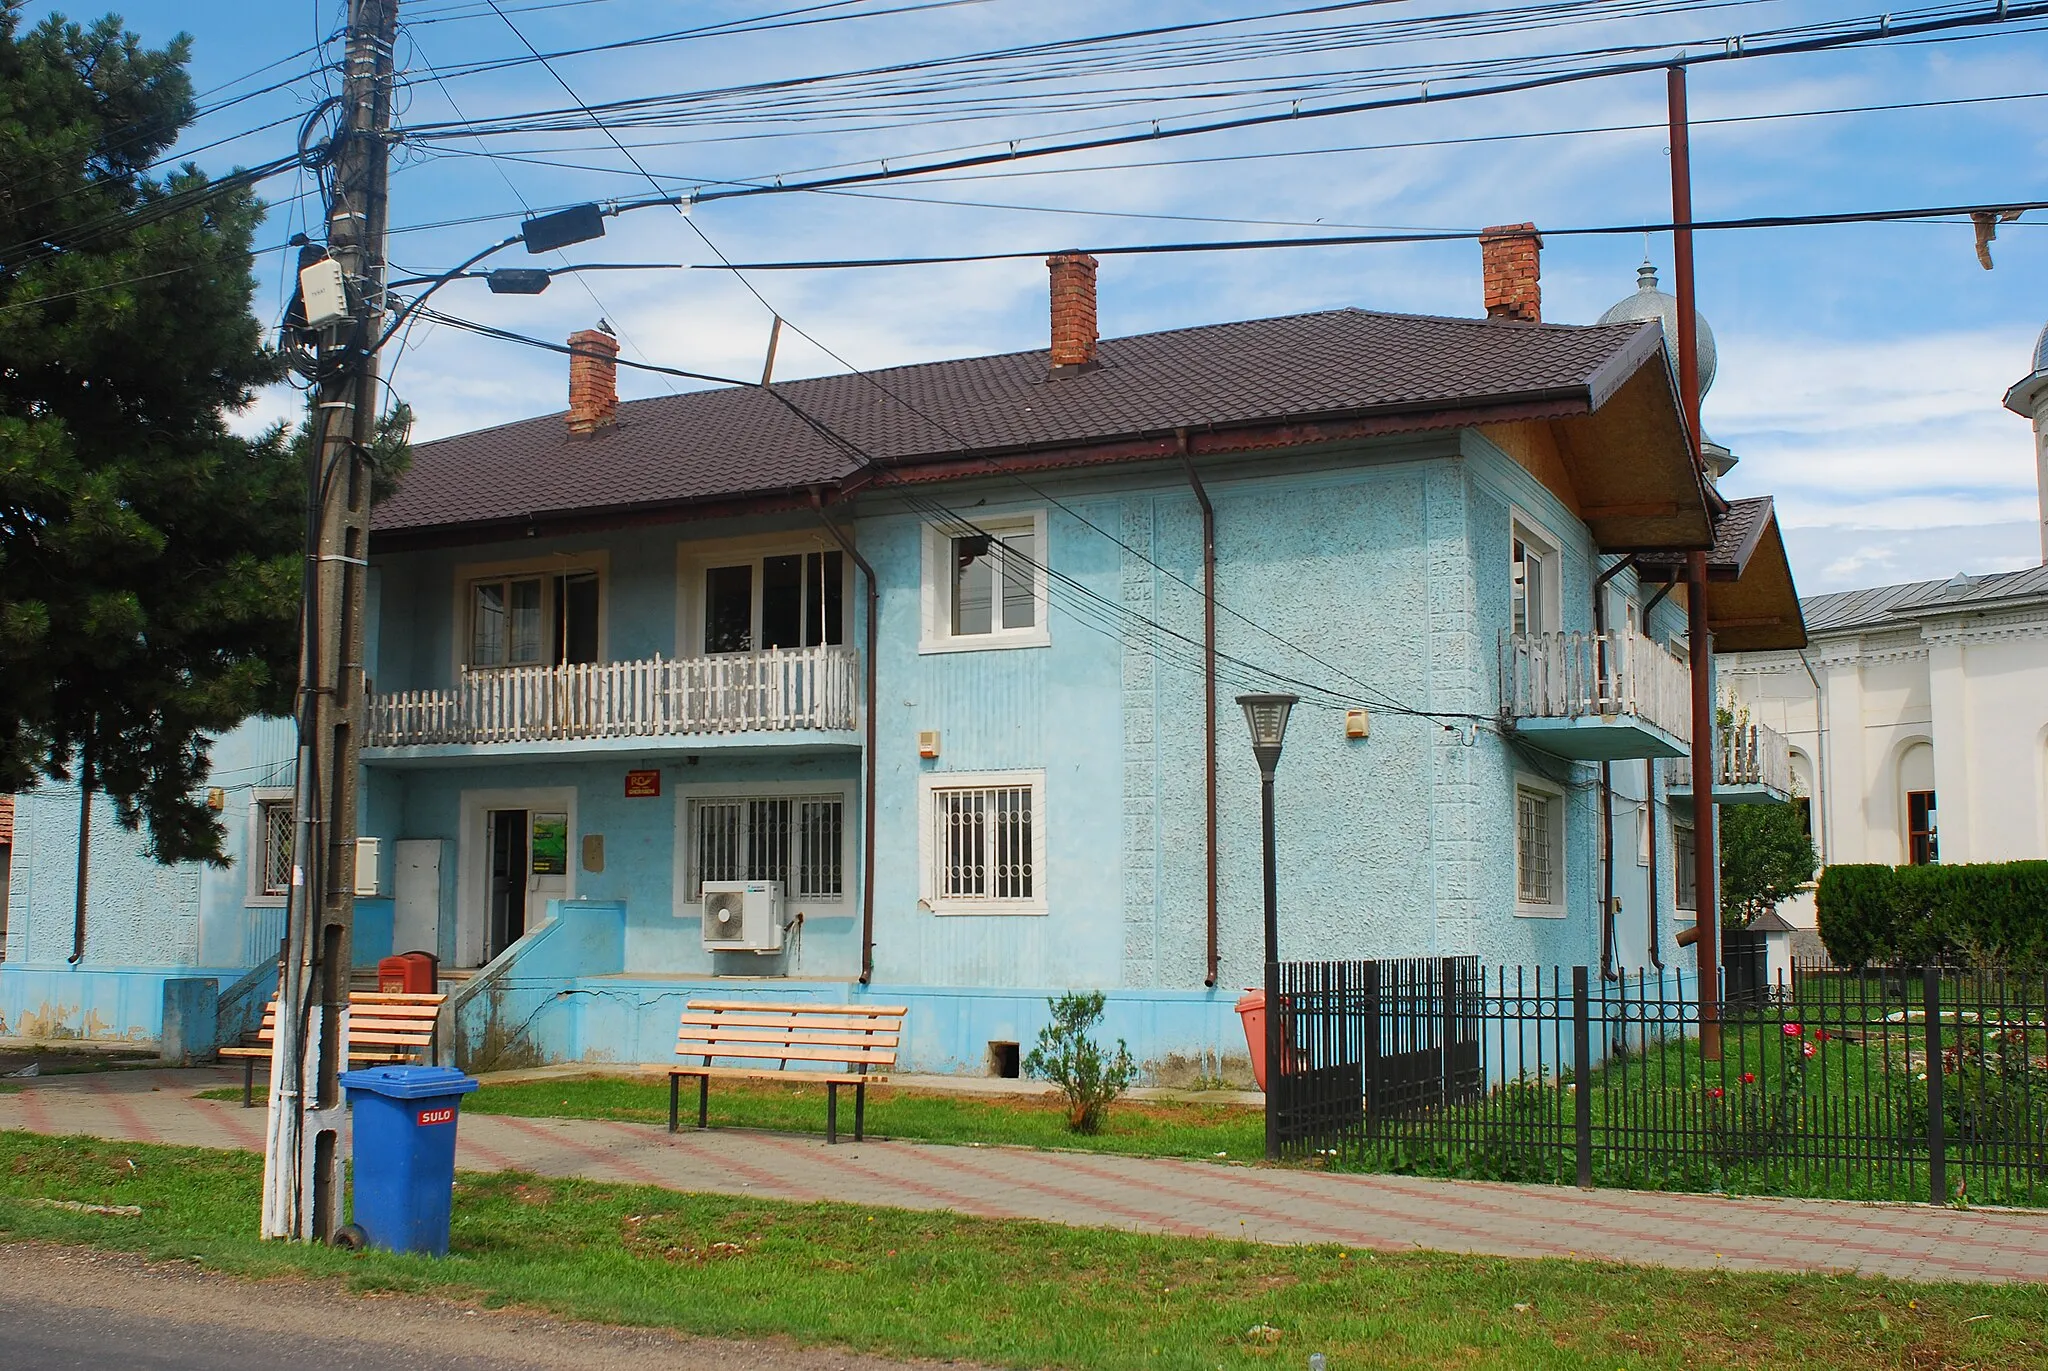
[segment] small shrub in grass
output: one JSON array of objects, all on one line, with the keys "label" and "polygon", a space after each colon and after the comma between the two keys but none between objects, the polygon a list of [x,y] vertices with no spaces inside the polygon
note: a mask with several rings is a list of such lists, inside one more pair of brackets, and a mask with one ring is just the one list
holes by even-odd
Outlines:
[{"label": "small shrub in grass", "polygon": [[1037,1042],[1022,1064],[1027,1075],[1055,1084],[1067,1098],[1067,1127],[1076,1133],[1093,1134],[1099,1131],[1108,1106],[1125,1092],[1136,1079],[1137,1070],[1123,1039],[1118,1040],[1113,1054],[1106,1054],[1090,1033],[1104,1015],[1105,997],[1099,992],[1063,994],[1048,1001],[1053,1021],[1039,1031]]}]

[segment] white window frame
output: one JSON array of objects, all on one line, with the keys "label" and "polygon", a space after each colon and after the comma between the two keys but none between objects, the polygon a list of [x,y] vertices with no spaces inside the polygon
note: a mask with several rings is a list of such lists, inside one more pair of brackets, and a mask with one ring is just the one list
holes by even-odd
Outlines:
[{"label": "white window frame", "polygon": [[1033,538],[1033,624],[1029,628],[1009,629],[997,627],[987,634],[955,635],[952,631],[952,543],[960,530],[928,523],[923,530],[922,629],[920,652],[930,653],[1038,647],[1049,646],[1047,566],[1049,562],[1046,512],[1041,509],[1003,514],[975,514],[973,527],[1000,539],[1006,533],[1030,533]]},{"label": "white window frame", "polygon": [[[762,563],[769,557],[845,551],[835,540],[775,534],[679,544],[677,552],[677,657],[702,657],[708,607],[704,576],[714,568],[749,564],[753,566],[751,638],[757,643],[761,636]],[[852,648],[855,637],[855,581],[858,573],[852,557],[842,557],[841,604],[842,644],[824,645],[836,649]],[[748,653],[715,654],[738,657]]]},{"label": "white window frame", "polygon": [[1672,893],[1674,920],[1680,922],[1696,922],[1698,895],[1696,884],[1693,896],[1694,904],[1690,906],[1679,904],[1679,892],[1684,881],[1690,878],[1687,874],[1694,858],[1681,844],[1681,831],[1689,836],[1689,843],[1696,845],[1700,836],[1696,818],[1682,818],[1674,813],[1671,817],[1672,835],[1672,870],[1673,876]]},{"label": "white window frame", "polygon": [[[453,570],[451,633],[452,679],[459,680],[464,670],[490,671],[512,669],[506,666],[477,665],[470,660],[474,637],[474,586],[480,582],[590,573],[598,577],[598,611],[597,662],[604,663],[612,661],[609,639],[612,588],[608,553],[602,549],[492,562],[458,565]],[[552,596],[543,592],[543,643],[551,642],[555,629]],[[521,664],[521,669],[548,665],[544,663]]]},{"label": "white window frame", "polygon": [[[1511,821],[1515,910],[1516,917],[1561,919],[1565,917],[1569,870],[1566,849],[1567,831],[1565,793],[1561,787],[1543,778],[1525,773],[1516,773],[1514,781]],[[1522,859],[1521,810],[1524,791],[1542,797],[1550,804],[1549,837],[1553,848],[1552,901],[1539,903],[1527,901],[1522,898],[1521,875]]]},{"label": "white window frame", "polygon": [[251,790],[247,819],[247,841],[245,847],[246,886],[245,903],[248,907],[281,908],[288,903],[288,891],[274,893],[267,890],[263,878],[267,866],[266,809],[279,803],[291,808],[296,798],[294,790],[286,787],[262,787]]},{"label": "white window frame", "polygon": [[[1045,771],[1041,770],[962,772],[933,771],[920,775],[918,797],[920,903],[934,914],[946,916],[966,915],[1041,916],[1047,914],[1046,817]],[[937,792],[961,789],[1026,788],[1031,790],[1032,852],[1032,897],[1023,900],[941,897],[938,875],[940,856],[936,830]]]},{"label": "white window frame", "polygon": [[685,894],[694,889],[696,853],[690,821],[698,803],[706,801],[738,801],[795,798],[837,799],[842,807],[839,840],[840,895],[836,897],[800,897],[785,884],[785,900],[791,911],[839,911],[850,906],[858,880],[852,839],[859,826],[853,783],[842,781],[705,784],[679,787],[676,792],[673,861],[674,917],[701,917],[702,901]]},{"label": "white window frame", "polygon": [[1520,510],[1510,508],[1510,553],[1508,569],[1510,595],[1509,626],[1512,631],[1515,584],[1514,544],[1519,541],[1534,551],[1548,576],[1548,584],[1538,586],[1536,611],[1529,614],[1529,632],[1557,632],[1562,630],[1562,543],[1554,534]]}]

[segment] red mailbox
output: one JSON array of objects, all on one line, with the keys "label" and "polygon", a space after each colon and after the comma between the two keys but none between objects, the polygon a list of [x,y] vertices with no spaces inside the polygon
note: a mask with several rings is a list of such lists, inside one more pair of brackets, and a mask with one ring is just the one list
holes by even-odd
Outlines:
[{"label": "red mailbox", "polygon": [[431,953],[415,951],[384,957],[378,964],[378,985],[380,993],[433,994],[437,987],[437,958]]}]

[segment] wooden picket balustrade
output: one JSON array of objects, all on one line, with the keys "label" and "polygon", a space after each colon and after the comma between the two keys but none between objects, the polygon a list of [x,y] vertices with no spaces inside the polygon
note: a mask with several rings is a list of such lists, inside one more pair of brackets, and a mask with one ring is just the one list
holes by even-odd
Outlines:
[{"label": "wooden picket balustrade", "polygon": [[856,654],[843,647],[813,647],[674,659],[658,657],[622,662],[463,670],[454,689],[373,693],[368,703],[368,747],[487,744],[791,730],[848,730],[855,727],[859,707]]}]

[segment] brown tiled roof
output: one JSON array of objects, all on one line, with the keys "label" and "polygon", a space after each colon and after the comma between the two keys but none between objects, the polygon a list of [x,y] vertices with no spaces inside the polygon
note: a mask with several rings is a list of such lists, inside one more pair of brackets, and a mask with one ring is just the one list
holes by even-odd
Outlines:
[{"label": "brown tiled roof", "polygon": [[[1041,350],[789,382],[775,387],[803,416],[755,387],[715,389],[625,403],[617,427],[592,438],[570,439],[561,413],[420,444],[400,490],[375,511],[374,530],[389,533],[764,496],[839,482],[861,468],[863,455],[884,464],[916,463],[960,455],[1052,449],[1170,433],[1295,420],[1414,412],[1422,428],[1429,412],[1550,401],[1596,408],[1662,344],[1658,324],[1571,326],[1389,314],[1347,309],[1103,340],[1100,369],[1047,380],[1048,353]],[[847,441],[850,453],[810,425],[805,416]]]},{"label": "brown tiled roof", "polygon": [[0,795],[0,844],[12,844],[15,814],[15,803],[13,795]]},{"label": "brown tiled roof", "polygon": [[[1773,516],[1774,504],[1772,497],[1760,496],[1728,501],[1726,510],[1715,523],[1715,545],[1708,555],[1709,576],[1715,579],[1736,579],[1747,565]],[[1636,561],[1646,580],[1677,580],[1683,578],[1687,554],[1680,552],[1647,552],[1637,554]]]}]

